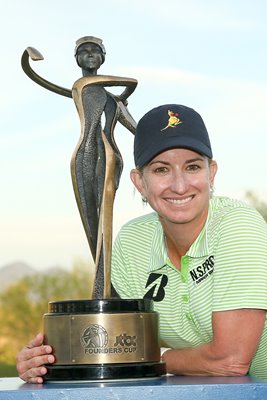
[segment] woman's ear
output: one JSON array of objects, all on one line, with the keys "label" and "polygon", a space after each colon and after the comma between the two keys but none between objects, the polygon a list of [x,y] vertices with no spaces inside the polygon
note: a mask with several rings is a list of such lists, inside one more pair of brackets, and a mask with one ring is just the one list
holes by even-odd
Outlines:
[{"label": "woman's ear", "polygon": [[214,183],[214,179],[218,169],[217,162],[214,160],[212,160],[209,165],[210,173],[210,184],[213,185]]},{"label": "woman's ear", "polygon": [[137,169],[132,169],[130,173],[130,177],[136,189],[141,193],[143,192],[143,182],[142,173]]}]

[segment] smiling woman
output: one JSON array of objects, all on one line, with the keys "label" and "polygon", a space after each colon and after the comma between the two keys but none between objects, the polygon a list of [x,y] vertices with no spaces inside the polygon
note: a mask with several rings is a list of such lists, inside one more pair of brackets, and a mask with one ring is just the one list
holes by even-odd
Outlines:
[{"label": "smiling woman", "polygon": [[113,249],[112,280],[115,289],[122,298],[153,298],[154,308],[160,313],[160,336],[168,372],[181,375],[221,375],[230,376],[251,374],[267,380],[266,354],[267,350],[267,326],[265,319],[267,304],[267,233],[265,221],[256,210],[238,200],[212,196],[214,181],[218,165],[213,159],[208,133],[200,115],[190,108],[173,103],[152,109],[139,121],[135,137],[134,152],[136,168],[131,171],[131,178],[135,186],[155,212],[135,219],[124,225],[118,235]]},{"label": "smiling woman", "polygon": [[[174,248],[178,238],[182,238],[183,247],[186,251],[199,234],[207,218],[209,205],[210,194],[217,168],[217,164],[212,158],[212,153],[208,133],[200,115],[188,107],[172,105],[155,108],[140,120],[135,140],[135,161],[138,168],[131,170],[131,178],[136,188],[147,200],[150,205],[157,213],[164,230],[169,253],[173,250],[173,259],[177,259],[177,265],[180,266],[180,259],[175,256],[180,250],[181,243]],[[175,234],[171,232],[175,229]]]},{"label": "smiling woman", "polygon": [[210,189],[213,184],[215,174],[217,169],[217,165],[215,161],[209,163],[206,156],[202,156],[190,150],[185,149],[175,148],[161,153],[154,158],[142,171],[135,169],[131,171],[131,178],[138,191],[143,194],[151,206],[158,214],[165,230],[168,229],[168,224],[173,223],[178,224],[176,228],[176,235],[180,225],[182,231],[182,235],[185,236],[185,227],[180,224],[187,224],[186,227],[191,231],[190,240],[193,232],[195,232],[195,238],[198,235],[207,217],[210,194]]}]

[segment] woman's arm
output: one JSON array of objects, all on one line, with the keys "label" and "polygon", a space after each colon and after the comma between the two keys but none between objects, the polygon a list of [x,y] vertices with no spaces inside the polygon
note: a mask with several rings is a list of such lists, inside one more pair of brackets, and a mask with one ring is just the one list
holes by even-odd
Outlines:
[{"label": "woman's arm", "polygon": [[168,350],[163,354],[162,359],[166,362],[167,368],[167,372],[179,375],[202,375],[225,376],[241,376],[247,374],[252,359],[257,349],[265,323],[265,310],[253,309],[241,309],[228,311],[214,312],[212,316],[213,338],[211,342],[192,348],[177,350]]}]

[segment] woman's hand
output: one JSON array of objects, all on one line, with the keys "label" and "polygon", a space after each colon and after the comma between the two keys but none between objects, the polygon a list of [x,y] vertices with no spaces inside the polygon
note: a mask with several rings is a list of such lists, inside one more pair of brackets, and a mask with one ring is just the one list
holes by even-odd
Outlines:
[{"label": "woman's hand", "polygon": [[43,376],[46,374],[47,370],[43,364],[50,364],[55,362],[55,358],[52,354],[52,347],[48,345],[44,345],[44,335],[40,333],[31,341],[17,354],[16,361],[16,365],[18,373],[20,378],[25,381],[31,383],[43,383]]}]

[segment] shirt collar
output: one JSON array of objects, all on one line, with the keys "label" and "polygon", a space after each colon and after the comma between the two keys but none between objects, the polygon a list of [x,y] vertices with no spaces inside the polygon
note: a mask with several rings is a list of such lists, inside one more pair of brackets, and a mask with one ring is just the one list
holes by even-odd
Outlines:
[{"label": "shirt collar", "polygon": [[186,255],[187,255],[193,258],[203,257],[208,255],[209,253],[208,241],[207,234],[207,229],[208,219],[207,219],[205,224],[202,229],[200,233],[194,242],[193,242]]},{"label": "shirt collar", "polygon": [[[163,267],[167,264],[168,255],[166,249],[164,234],[160,220],[156,225],[151,242],[150,257],[150,261],[148,267],[148,272],[152,272],[159,269]],[[192,258],[197,258],[207,256],[209,253],[207,229],[212,212],[212,207],[209,207],[209,210],[207,220],[200,233],[189,249],[186,255]]]}]

